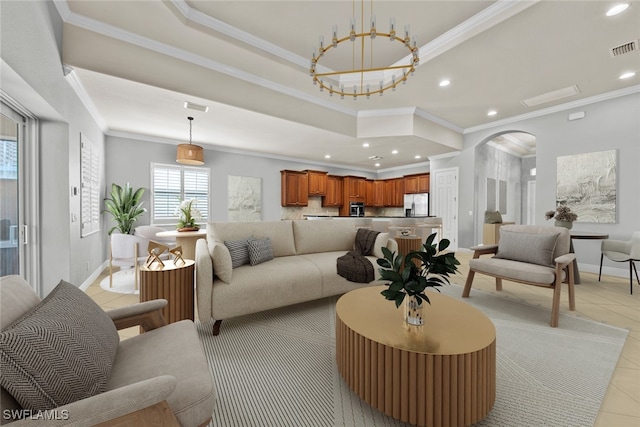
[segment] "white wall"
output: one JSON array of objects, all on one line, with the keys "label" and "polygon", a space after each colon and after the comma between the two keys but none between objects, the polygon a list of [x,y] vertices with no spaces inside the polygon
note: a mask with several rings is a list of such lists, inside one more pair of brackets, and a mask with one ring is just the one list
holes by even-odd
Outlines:
[{"label": "white wall", "polygon": [[[556,158],[561,156],[614,149],[618,150],[617,203],[617,220],[616,224],[574,223],[574,230],[581,230],[608,233],[611,239],[629,239],[632,233],[640,229],[640,147],[640,94],[634,93],[572,109],[466,134],[463,153],[449,161],[460,167],[459,217],[460,221],[460,247],[468,247],[475,243],[474,239],[481,224],[466,212],[476,210],[477,197],[474,193],[473,171],[475,148],[493,135],[510,131],[523,131],[536,135],[537,145],[536,167],[537,175],[536,219],[538,224],[545,225],[544,212],[555,207],[556,185]],[[593,270],[593,266],[599,265],[600,251],[599,241],[575,241],[575,248],[579,263],[587,270]],[[586,114],[583,120],[568,121],[568,114],[583,110]],[[624,275],[628,265],[606,263],[607,268],[616,268],[619,274]],[[438,169],[444,161],[432,162],[432,171]]]},{"label": "white wall", "polygon": [[10,71],[17,73],[19,79],[2,79],[2,90],[14,100],[39,118],[40,161],[39,170],[40,229],[36,238],[40,247],[41,259],[41,288],[44,296],[62,279],[79,286],[101,265],[105,258],[104,247],[101,232],[80,239],[80,221],[71,223],[71,213],[80,214],[80,197],[71,197],[71,186],[79,186],[80,181],[79,154],[80,133],[84,133],[101,152],[104,148],[104,135],[64,77],[61,59],[62,21],[51,1],[1,1],[0,6],[0,54],[7,69],[3,70],[3,76]]}]

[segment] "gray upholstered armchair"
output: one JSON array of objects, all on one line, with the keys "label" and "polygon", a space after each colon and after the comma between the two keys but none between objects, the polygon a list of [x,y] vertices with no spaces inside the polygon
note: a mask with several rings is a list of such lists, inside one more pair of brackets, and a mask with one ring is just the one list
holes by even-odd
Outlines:
[{"label": "gray upholstered armchair", "polygon": [[[208,424],[212,416],[215,392],[210,372],[193,323],[187,320],[167,325],[161,313],[167,300],[155,300],[105,312],[81,290],[63,281],[42,301],[20,276],[0,277],[0,351],[2,423],[14,425],[71,425],[78,426],[109,425],[166,425],[199,426]],[[145,333],[120,341],[117,329],[140,325]]]}]

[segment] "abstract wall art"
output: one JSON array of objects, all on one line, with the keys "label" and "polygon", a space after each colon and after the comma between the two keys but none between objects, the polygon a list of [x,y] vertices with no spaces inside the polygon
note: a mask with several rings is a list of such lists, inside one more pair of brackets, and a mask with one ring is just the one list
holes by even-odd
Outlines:
[{"label": "abstract wall art", "polygon": [[616,223],[616,188],[617,166],[617,149],[557,157],[557,204],[567,204],[578,216],[577,222]]},{"label": "abstract wall art", "polygon": [[228,175],[228,221],[235,222],[258,221],[262,221],[262,213],[261,208],[262,204],[261,187],[262,178],[254,177],[245,177]]}]

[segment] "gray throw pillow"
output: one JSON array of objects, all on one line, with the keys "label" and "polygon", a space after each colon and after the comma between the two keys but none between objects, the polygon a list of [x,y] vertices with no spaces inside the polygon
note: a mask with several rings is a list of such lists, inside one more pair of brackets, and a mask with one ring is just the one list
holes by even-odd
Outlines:
[{"label": "gray throw pillow", "polygon": [[225,240],[224,243],[227,247],[230,253],[231,257],[232,264],[232,268],[236,268],[245,264],[249,264],[248,240],[253,239],[253,236],[248,239],[233,241],[229,241]]},{"label": "gray throw pillow", "polygon": [[262,240],[258,239],[248,240],[248,246],[250,265],[254,266],[261,263],[274,259],[272,244],[270,238],[267,238]]},{"label": "gray throw pillow", "polygon": [[35,307],[0,333],[0,385],[11,394],[23,408],[37,411],[50,409],[105,392],[119,342],[119,336],[112,320],[94,301],[81,290],[62,280],[55,289]]},{"label": "gray throw pillow", "polygon": [[553,256],[559,233],[541,233],[537,234],[514,232],[501,229],[498,250],[494,258],[508,259],[546,266],[554,267],[554,260]]},{"label": "gray throw pillow", "polygon": [[501,223],[503,222],[501,214],[499,211],[485,211],[484,223],[491,224]]}]

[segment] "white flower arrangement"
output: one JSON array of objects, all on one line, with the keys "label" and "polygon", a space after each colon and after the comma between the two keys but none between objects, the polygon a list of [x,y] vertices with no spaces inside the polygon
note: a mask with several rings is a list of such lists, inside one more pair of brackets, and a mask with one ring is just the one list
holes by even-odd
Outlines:
[{"label": "white flower arrangement", "polygon": [[188,200],[183,200],[179,206],[176,210],[176,214],[179,218],[178,225],[178,229],[185,228],[199,228],[196,222],[202,219],[201,211],[197,208],[198,200],[194,199],[190,199]]}]

